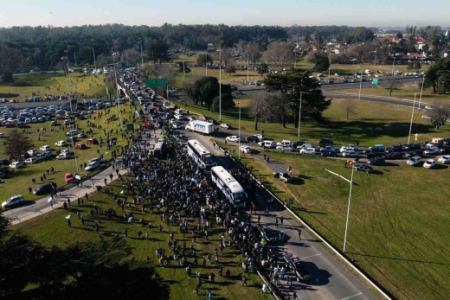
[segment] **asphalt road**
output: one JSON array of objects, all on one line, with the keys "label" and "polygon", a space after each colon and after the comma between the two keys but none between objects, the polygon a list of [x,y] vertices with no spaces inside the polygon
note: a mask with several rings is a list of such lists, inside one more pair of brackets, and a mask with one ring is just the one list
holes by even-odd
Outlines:
[{"label": "asphalt road", "polygon": [[[280,204],[274,208],[270,209],[269,214],[265,213],[264,209],[259,209],[252,219],[254,223],[257,221],[257,215],[261,215],[261,223],[267,225],[276,230],[283,232],[289,237],[288,242],[277,246],[273,246],[279,255],[283,255],[288,253],[292,253],[304,260],[305,264],[312,274],[312,280],[307,283],[295,282],[294,287],[295,291],[299,299],[334,299],[338,300],[347,299],[377,299],[374,293],[367,288],[361,281],[361,280],[347,269],[342,262],[325,249],[323,244],[304,229],[302,231],[302,239],[299,240],[297,230],[299,224]],[[190,132],[182,132],[189,138],[194,138],[200,141],[210,152],[215,154],[219,161],[223,160],[223,153],[219,150],[214,148],[212,144],[209,140],[210,137]],[[274,161],[268,164],[272,170],[278,172],[287,170],[285,165]],[[274,219],[284,217],[284,224],[276,228]],[[283,294],[289,293],[285,286],[285,281],[281,280],[279,285]],[[263,161],[262,155],[253,155],[262,161]]]}]

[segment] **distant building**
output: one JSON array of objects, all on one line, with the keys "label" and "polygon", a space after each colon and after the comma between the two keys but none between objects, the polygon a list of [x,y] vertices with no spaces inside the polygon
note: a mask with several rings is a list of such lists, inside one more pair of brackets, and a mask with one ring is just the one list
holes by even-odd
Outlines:
[{"label": "distant building", "polygon": [[207,51],[214,51],[217,49],[215,48],[213,43],[208,43],[207,47]]}]

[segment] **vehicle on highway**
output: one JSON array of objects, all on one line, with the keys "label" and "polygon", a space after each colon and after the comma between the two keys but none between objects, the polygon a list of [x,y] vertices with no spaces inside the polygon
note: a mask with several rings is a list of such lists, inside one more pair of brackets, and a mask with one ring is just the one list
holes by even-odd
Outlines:
[{"label": "vehicle on highway", "polygon": [[195,139],[191,139],[193,140],[188,140],[187,145],[187,151],[188,153],[191,157],[200,167],[209,171],[212,167],[218,165],[215,161],[215,157],[197,140]]},{"label": "vehicle on highway", "polygon": [[277,142],[276,144],[278,150],[279,145],[280,146],[284,147],[291,146],[291,141],[289,140],[282,140],[281,142]]},{"label": "vehicle on highway", "polygon": [[304,143],[302,144],[297,146],[296,149],[299,151],[303,150],[301,149],[313,148],[312,144],[308,143]]},{"label": "vehicle on highway", "polygon": [[423,167],[428,169],[433,168],[436,166],[436,161],[432,159],[428,159],[430,160],[425,161],[423,165]]},{"label": "vehicle on highway", "polygon": [[23,162],[26,164],[32,164],[40,162],[40,159],[36,157],[32,157],[27,159]]},{"label": "vehicle on highway", "polygon": [[359,152],[350,150],[351,151],[344,151],[342,154],[343,157],[357,157],[359,156]]},{"label": "vehicle on highway", "polygon": [[233,142],[239,142],[239,137],[235,135],[230,136],[226,137],[226,141]]},{"label": "vehicle on highway", "polygon": [[257,227],[259,232],[260,232],[262,238],[266,240],[268,244],[272,244],[270,245],[276,244],[279,242],[284,242],[286,238],[286,237],[285,233],[276,231],[267,226],[266,226],[261,225]]},{"label": "vehicle on highway", "polygon": [[386,153],[384,156],[386,160],[391,159],[401,159],[403,158],[403,154],[400,152],[392,152],[390,153]]},{"label": "vehicle on highway", "polygon": [[409,158],[411,157],[418,156],[422,157],[423,155],[423,154],[422,150],[413,150],[411,151],[405,152],[404,155],[405,158]]},{"label": "vehicle on highway", "polygon": [[337,156],[337,152],[336,151],[328,150],[322,150],[321,152],[320,150],[320,155],[323,157],[335,157]]},{"label": "vehicle on highway", "polygon": [[298,257],[293,254],[286,254],[283,258],[290,266],[294,273],[296,277],[297,281],[299,281],[308,282],[311,278],[311,274],[302,261]]},{"label": "vehicle on highway", "polygon": [[57,142],[56,141],[55,146],[60,147],[66,147],[67,145],[66,141],[62,140],[61,140]]},{"label": "vehicle on highway", "polygon": [[70,173],[65,173],[64,178],[65,182],[68,183],[69,183],[75,179],[73,175]]},{"label": "vehicle on highway", "polygon": [[391,147],[386,148],[385,151],[387,153],[398,152],[402,152],[403,148],[402,150],[402,145],[398,144],[399,145],[394,145]]},{"label": "vehicle on highway", "polygon": [[196,120],[189,122],[189,124],[185,126],[185,130],[190,131],[192,131],[204,134],[210,134],[215,131],[215,129],[214,124],[209,123],[204,121]]},{"label": "vehicle on highway", "polygon": [[79,150],[83,150],[88,148],[84,143],[80,143],[76,145],[75,146],[74,148]]},{"label": "vehicle on highway", "polygon": [[438,154],[440,149],[437,147],[434,146],[430,147],[428,149],[424,150],[424,154],[427,155],[434,154]]},{"label": "vehicle on highway", "polygon": [[316,152],[315,148],[305,148],[307,149],[302,149],[300,150],[300,154],[311,155],[315,155],[316,153]]},{"label": "vehicle on highway", "polygon": [[445,164],[450,164],[450,155],[446,155],[441,157],[438,159],[438,162]]},{"label": "vehicle on highway", "polygon": [[227,123],[221,123],[220,126],[222,128],[229,129],[232,127]]},{"label": "vehicle on highway", "polygon": [[373,146],[368,148],[369,151],[372,152],[385,152],[385,145],[381,144],[377,144]]},{"label": "vehicle on highway", "polygon": [[40,185],[33,191],[33,194],[38,195],[46,194],[50,193],[53,189],[53,186],[49,183],[44,183]]},{"label": "vehicle on highway", "polygon": [[275,141],[269,140],[264,140],[260,142],[258,142],[258,146],[266,148],[275,148],[276,146],[276,145]]},{"label": "vehicle on highway", "polygon": [[371,173],[373,172],[373,168],[367,165],[354,165],[355,170],[356,170],[360,172]]},{"label": "vehicle on highway", "polygon": [[421,149],[421,148],[420,144],[414,143],[412,144],[407,144],[403,145],[403,149],[406,151],[410,151],[417,150]]},{"label": "vehicle on highway", "polygon": [[342,146],[339,150],[339,152],[342,152],[340,153],[347,151],[359,151],[359,147],[355,145],[351,144],[346,145]]},{"label": "vehicle on highway", "polygon": [[385,158],[383,157],[375,157],[368,159],[368,164],[377,166],[381,166],[385,165]]},{"label": "vehicle on highway", "polygon": [[414,166],[418,165],[422,163],[422,158],[418,156],[413,156],[415,157],[411,157],[406,161],[407,165]]},{"label": "vehicle on highway", "polygon": [[94,170],[98,168],[100,164],[100,161],[93,161],[89,163],[85,168],[86,171],[90,171]]},{"label": "vehicle on highway", "polygon": [[260,141],[258,137],[254,135],[250,136],[249,136],[246,138],[247,142],[253,142],[258,143]]},{"label": "vehicle on highway", "polygon": [[324,147],[328,145],[333,146],[334,143],[332,143],[334,142],[330,139],[323,138],[318,141],[318,146],[320,147]]},{"label": "vehicle on highway", "polygon": [[250,154],[252,153],[252,149],[248,146],[241,146],[240,149],[241,152],[245,154]]},{"label": "vehicle on highway", "polygon": [[11,197],[2,203],[2,207],[5,208],[9,208],[17,206],[23,204],[25,201],[24,197],[21,195],[17,195]]},{"label": "vehicle on highway", "polygon": [[221,166],[217,166],[212,168],[211,169],[211,176],[212,182],[216,184],[216,185],[223,193],[229,202],[236,208],[244,207],[247,198],[247,194],[243,188],[237,180]]},{"label": "vehicle on highway", "polygon": [[51,151],[51,147],[47,145],[43,145],[45,146],[41,146],[40,149],[42,151]]},{"label": "vehicle on highway", "polygon": [[319,151],[321,152],[323,151],[327,151],[336,152],[336,150],[333,146],[329,145],[328,145],[324,147],[320,147]]},{"label": "vehicle on highway", "polygon": [[24,166],[23,163],[19,162],[15,161],[17,162],[11,162],[13,163],[9,164],[9,167],[12,168],[18,169],[23,167]]}]

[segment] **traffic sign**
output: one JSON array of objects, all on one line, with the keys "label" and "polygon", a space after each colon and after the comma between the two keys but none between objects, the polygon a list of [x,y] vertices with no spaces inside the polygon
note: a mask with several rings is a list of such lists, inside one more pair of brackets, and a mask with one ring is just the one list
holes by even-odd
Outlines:
[{"label": "traffic sign", "polygon": [[373,78],[372,81],[373,86],[374,85],[378,85],[378,78]]},{"label": "traffic sign", "polygon": [[146,85],[146,87],[156,88],[159,87],[164,87],[168,86],[168,79],[166,78],[151,78],[153,79],[148,79],[145,81]]},{"label": "traffic sign", "polygon": [[290,197],[289,200],[289,205],[293,205],[295,200],[294,197]]}]

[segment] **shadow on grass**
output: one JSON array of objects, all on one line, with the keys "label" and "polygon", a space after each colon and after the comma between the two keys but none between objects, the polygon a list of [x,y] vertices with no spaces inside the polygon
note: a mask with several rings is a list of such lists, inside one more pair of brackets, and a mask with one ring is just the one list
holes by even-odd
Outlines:
[{"label": "shadow on grass", "polygon": [[0,98],[12,98],[20,96],[20,94],[12,93],[0,93]]}]

